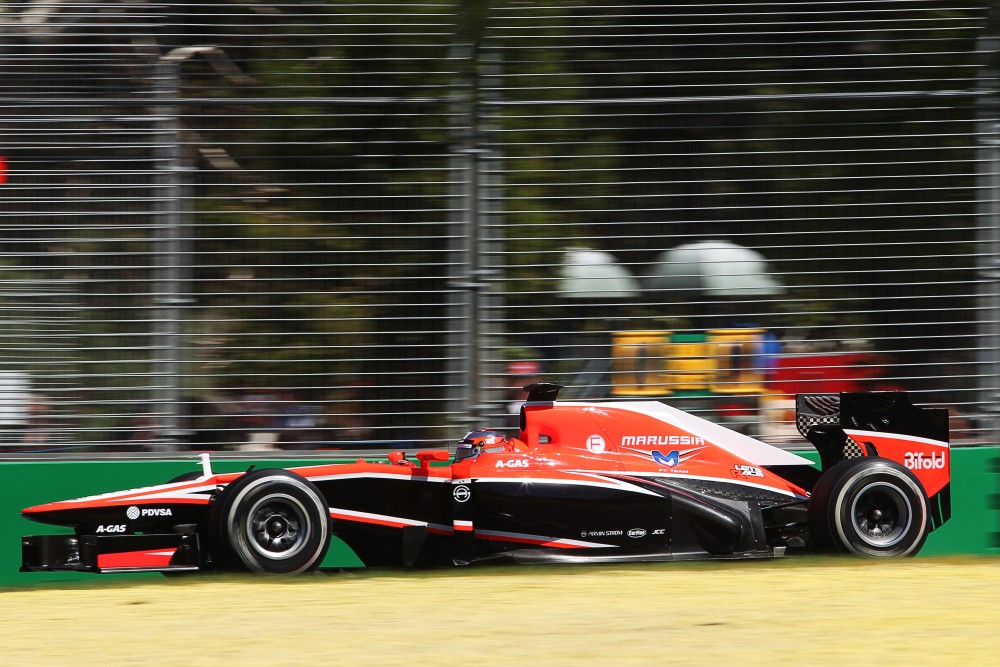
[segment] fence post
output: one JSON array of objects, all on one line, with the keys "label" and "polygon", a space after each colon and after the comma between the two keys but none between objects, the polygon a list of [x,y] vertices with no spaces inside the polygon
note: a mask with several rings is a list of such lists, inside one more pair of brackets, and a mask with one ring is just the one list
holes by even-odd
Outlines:
[{"label": "fence post", "polygon": [[979,323],[979,361],[986,372],[979,374],[979,395],[976,399],[989,423],[984,425],[987,433],[994,439],[1000,431],[1000,389],[997,385],[997,379],[1000,375],[1000,270],[1000,118],[998,112],[997,82],[1000,71],[998,60],[1000,49],[1000,12],[992,7],[985,32],[978,40],[978,52],[984,55],[980,67],[977,130],[979,146],[978,173],[978,224],[980,293]]},{"label": "fence post", "polygon": [[[447,281],[448,294],[446,324],[447,328],[446,411],[448,424],[456,426],[455,431],[468,429],[476,420],[470,408],[475,406],[476,367],[475,316],[477,304],[474,275],[476,248],[473,238],[475,229],[474,207],[476,203],[476,156],[472,134],[474,113],[473,84],[467,68],[474,50],[470,43],[458,42],[452,46],[451,59],[457,64],[452,95],[452,112],[450,173],[452,209],[449,237],[449,253]],[[453,440],[457,434],[449,432],[446,437]]]},{"label": "fence post", "polygon": [[190,287],[190,212],[188,208],[187,174],[193,168],[186,164],[179,115],[181,65],[197,55],[218,56],[224,52],[215,47],[184,47],[175,49],[156,61],[154,82],[157,105],[156,114],[157,141],[155,150],[158,192],[157,197],[159,214],[155,222],[155,242],[154,247],[156,266],[154,294],[154,375],[156,379],[154,401],[157,412],[156,441],[166,449],[176,449],[178,441],[188,435],[183,424],[182,388],[184,384],[185,348],[183,339],[188,308],[192,303]]}]

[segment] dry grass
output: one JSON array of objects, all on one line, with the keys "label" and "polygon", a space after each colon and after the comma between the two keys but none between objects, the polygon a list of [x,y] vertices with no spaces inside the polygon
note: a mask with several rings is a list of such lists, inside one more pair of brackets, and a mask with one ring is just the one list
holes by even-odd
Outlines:
[{"label": "dry grass", "polygon": [[290,579],[206,577],[121,583],[105,577],[85,586],[0,592],[0,626],[5,631],[1,665],[50,665],[370,665],[740,665],[993,665],[1000,648],[1000,559],[922,559],[886,562],[851,560],[782,560],[766,562],[488,568],[425,572],[359,572]]}]

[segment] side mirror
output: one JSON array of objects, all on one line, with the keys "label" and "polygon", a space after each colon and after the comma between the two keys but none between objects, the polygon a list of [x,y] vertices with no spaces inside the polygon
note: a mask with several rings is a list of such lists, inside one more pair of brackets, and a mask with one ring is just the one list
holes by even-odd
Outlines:
[{"label": "side mirror", "polygon": [[445,462],[451,459],[451,453],[445,449],[443,450],[425,450],[418,452],[416,456],[420,463],[420,468],[428,468],[431,462]]}]

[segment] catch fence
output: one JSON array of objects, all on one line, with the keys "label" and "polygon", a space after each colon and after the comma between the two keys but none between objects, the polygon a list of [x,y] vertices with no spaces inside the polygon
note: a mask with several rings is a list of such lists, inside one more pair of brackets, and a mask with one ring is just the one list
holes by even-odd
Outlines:
[{"label": "catch fence", "polygon": [[10,2],[0,12],[0,251],[0,427],[7,452],[418,448],[448,443],[472,426],[514,427],[523,384],[541,380],[562,383],[567,398],[662,400],[777,444],[799,443],[791,413],[794,393],[903,389],[920,404],[949,406],[955,443],[995,443],[1000,341],[1000,125],[996,102],[996,13],[988,2],[905,1],[729,3],[385,2],[49,2]]}]

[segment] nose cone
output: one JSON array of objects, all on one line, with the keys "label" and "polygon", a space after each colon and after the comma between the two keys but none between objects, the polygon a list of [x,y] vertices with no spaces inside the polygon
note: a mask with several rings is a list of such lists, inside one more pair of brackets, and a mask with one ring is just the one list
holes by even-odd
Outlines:
[{"label": "nose cone", "polygon": [[71,522],[70,517],[72,513],[63,503],[47,503],[26,508],[21,510],[22,517],[37,522],[51,524],[60,524],[65,525]]},{"label": "nose cone", "polygon": [[37,517],[45,514],[51,511],[53,503],[44,504],[28,507],[21,510],[21,515],[26,518],[37,520]]},{"label": "nose cone", "polygon": [[20,511],[23,518],[42,523],[72,527],[78,527],[87,523],[90,519],[99,518],[100,508],[96,507],[85,499],[75,499],[57,501],[28,507]]}]

